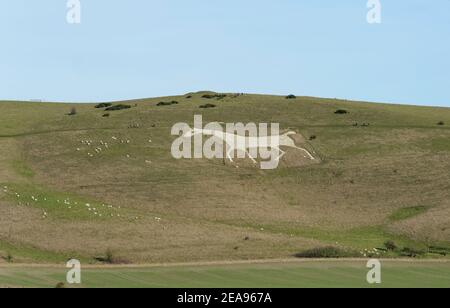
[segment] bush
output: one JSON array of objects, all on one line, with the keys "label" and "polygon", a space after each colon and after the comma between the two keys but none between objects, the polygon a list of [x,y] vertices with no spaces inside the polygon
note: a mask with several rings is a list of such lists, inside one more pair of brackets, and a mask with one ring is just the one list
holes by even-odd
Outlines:
[{"label": "bush", "polygon": [[130,264],[130,262],[128,260],[116,257],[111,249],[107,249],[105,253],[105,256],[95,258],[97,261],[109,264]]},{"label": "bush", "polygon": [[186,99],[191,99],[192,97],[192,95],[188,95],[187,97],[186,95]]},{"label": "bush", "polygon": [[120,104],[118,105],[112,106],[105,109],[105,111],[117,111],[121,110],[130,109],[131,107],[130,105]]},{"label": "bush", "polygon": [[419,249],[406,247],[404,248],[403,248],[400,254],[401,256],[414,258],[425,255],[426,253],[426,251]]},{"label": "bush", "polygon": [[320,247],[309,250],[296,254],[295,257],[300,258],[337,258],[356,257],[357,253],[339,248],[331,246],[327,246],[329,247]]},{"label": "bush", "polygon": [[70,112],[68,114],[69,116],[73,116],[77,114],[77,112],[76,108],[72,107],[74,108],[71,108]]},{"label": "bush", "polygon": [[2,257],[3,258],[5,262],[9,263],[13,263],[13,255],[12,257],[11,253],[8,252],[6,256]]},{"label": "bush", "polygon": [[101,116],[103,117],[108,117],[111,115],[108,113],[106,113]]},{"label": "bush", "polygon": [[335,114],[348,114],[348,111],[343,109],[339,109],[335,111]]},{"label": "bush", "polygon": [[442,126],[446,124],[442,121],[441,121],[436,124],[440,126]]},{"label": "bush", "polygon": [[397,250],[398,247],[397,246],[393,241],[389,240],[384,243],[384,247],[389,251],[393,251]]},{"label": "bush", "polygon": [[114,255],[111,249],[107,249],[105,256],[105,262],[111,264],[115,263],[114,262]]},{"label": "bush", "polygon": [[315,135],[311,135],[313,136],[310,136],[309,140],[312,141],[317,139],[317,136]]},{"label": "bush", "polygon": [[65,284],[62,282],[60,282],[56,284],[55,288],[58,289],[64,289],[65,288]]},{"label": "bush", "polygon": [[204,104],[206,105],[202,105],[198,108],[206,109],[210,108],[214,108],[217,106],[213,104]]},{"label": "bush", "polygon": [[296,99],[296,96],[292,94],[291,94],[287,96],[286,95],[286,99]]},{"label": "bush", "polygon": [[225,94],[206,94],[202,96],[202,98],[209,99],[213,99],[215,98],[219,100],[224,98],[228,96]]},{"label": "bush", "polygon": [[111,107],[112,105],[112,103],[102,103],[98,104],[94,107],[98,109],[103,108]]},{"label": "bush", "polygon": [[450,248],[434,246],[430,246],[428,249],[429,253],[438,254],[444,256],[450,255]]},{"label": "bush", "polygon": [[176,105],[179,103],[176,101],[172,101],[168,102],[160,102],[156,105],[159,106],[165,106]]}]

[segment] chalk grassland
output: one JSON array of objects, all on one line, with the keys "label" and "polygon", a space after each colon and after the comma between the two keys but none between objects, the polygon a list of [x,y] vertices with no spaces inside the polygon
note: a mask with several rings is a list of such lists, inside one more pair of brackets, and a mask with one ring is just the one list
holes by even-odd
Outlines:
[{"label": "chalk grassland", "polygon": [[[0,248],[1,262],[56,263],[75,257],[86,263],[97,263],[105,257],[107,249],[123,263],[154,263],[285,258],[307,249],[330,245],[358,251],[380,247],[390,239],[399,246],[428,251],[432,247],[440,249],[424,257],[441,258],[450,247],[450,109],[376,104],[304,97],[289,100],[284,97],[257,95],[228,96],[219,100],[202,98],[203,92],[190,95],[120,102],[131,105],[130,109],[107,113],[91,104],[73,105],[44,103],[0,102]],[[222,160],[175,160],[169,152],[174,137],[170,135],[171,126],[178,122],[192,123],[195,114],[202,114],[205,122],[278,122],[283,131],[294,130],[298,132],[297,144],[316,152],[320,163],[311,163],[294,149],[287,149],[288,153],[277,170],[264,171],[254,167],[248,159],[224,164]],[[157,107],[158,102],[175,100],[180,103]],[[77,109],[76,116],[66,115],[73,106]],[[214,103],[215,108],[198,108],[207,103]],[[346,109],[348,114],[335,114],[336,109]]]},{"label": "chalk grassland", "polygon": [[65,281],[66,272],[63,268],[47,267],[22,267],[18,268],[0,267],[0,287],[34,287],[53,288],[59,283],[64,283],[65,287],[101,288],[105,287],[126,288],[270,288],[297,288],[301,287],[312,288],[342,288],[346,287],[361,288],[415,288],[450,287],[450,262],[421,262],[383,261],[381,285],[371,285],[367,283],[366,276],[368,271],[365,267],[365,261],[332,261],[316,261],[258,264],[224,265],[190,265],[163,267],[120,267],[92,268],[82,269],[82,285],[69,286]]}]

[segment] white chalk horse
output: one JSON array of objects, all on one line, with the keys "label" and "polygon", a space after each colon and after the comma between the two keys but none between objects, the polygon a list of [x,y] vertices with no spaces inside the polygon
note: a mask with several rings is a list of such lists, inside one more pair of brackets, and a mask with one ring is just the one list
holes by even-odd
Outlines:
[{"label": "white chalk horse", "polygon": [[[208,136],[214,136],[224,141],[227,145],[228,150],[226,154],[231,163],[233,161],[231,154],[236,151],[240,151],[248,155],[251,160],[256,164],[257,162],[255,158],[251,156],[249,149],[269,148],[277,150],[282,154],[277,159],[278,161],[287,153],[280,148],[280,146],[284,146],[294,148],[300,150],[305,153],[303,157],[315,160],[314,156],[310,152],[303,148],[296,146],[294,140],[289,137],[291,135],[295,135],[295,132],[291,131],[279,136],[268,136],[256,137],[242,136],[221,131],[195,128],[185,134],[184,137],[188,138],[200,134]],[[278,137],[278,143],[273,141],[273,137]]]}]

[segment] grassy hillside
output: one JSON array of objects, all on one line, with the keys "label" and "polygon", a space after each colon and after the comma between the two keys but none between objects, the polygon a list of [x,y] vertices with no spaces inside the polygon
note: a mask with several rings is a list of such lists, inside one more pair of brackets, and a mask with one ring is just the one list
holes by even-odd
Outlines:
[{"label": "grassy hillside", "polygon": [[[308,249],[330,245],[367,255],[364,249],[380,248],[389,239],[399,247],[426,252],[423,257],[443,257],[450,247],[450,109],[377,104],[305,97],[289,100],[284,97],[256,95],[229,95],[221,99],[205,99],[202,92],[189,95],[113,103],[131,105],[131,109],[106,112],[89,104],[68,104],[16,102],[0,102],[0,255],[13,262],[55,263],[74,256],[86,262],[96,263],[110,251],[115,261],[138,263],[285,258]],[[295,130],[297,143],[316,153],[318,164],[306,160],[291,148],[278,169],[265,171],[256,168],[247,160],[239,160],[234,164],[220,160],[175,160],[170,154],[172,125],[178,122],[192,123],[195,114],[202,114],[205,122],[278,122],[283,131]],[[180,103],[167,106],[156,106],[160,101]],[[198,108],[207,103],[215,104],[216,108]],[[334,114],[337,109],[346,109],[348,114]],[[72,107],[76,107],[77,115],[68,116]],[[400,252],[390,253],[385,256],[398,256]]]}]

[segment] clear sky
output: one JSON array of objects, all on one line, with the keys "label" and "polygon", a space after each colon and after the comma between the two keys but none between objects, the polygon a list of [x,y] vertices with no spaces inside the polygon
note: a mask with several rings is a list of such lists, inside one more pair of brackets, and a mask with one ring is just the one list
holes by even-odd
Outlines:
[{"label": "clear sky", "polygon": [[0,0],[0,99],[66,101],[87,102],[163,96],[201,90],[214,90],[220,92],[234,92],[305,95],[387,102],[450,106],[450,0],[382,0],[382,24],[367,24],[367,0],[126,0],[80,0],[82,6],[81,24],[73,25],[66,23],[67,0]]}]

